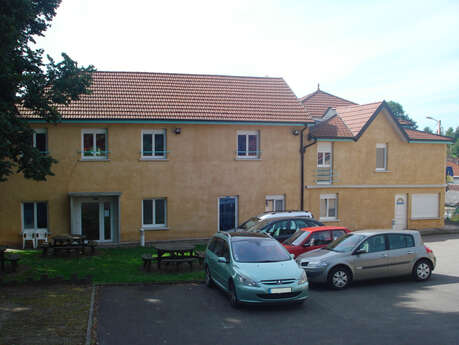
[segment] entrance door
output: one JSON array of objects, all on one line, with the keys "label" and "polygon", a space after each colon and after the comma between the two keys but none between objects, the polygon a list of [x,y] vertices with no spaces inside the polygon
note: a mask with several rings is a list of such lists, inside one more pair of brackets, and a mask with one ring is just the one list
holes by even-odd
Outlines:
[{"label": "entrance door", "polygon": [[407,228],[407,198],[406,194],[398,194],[396,195],[395,196],[395,201],[394,218],[395,222],[394,226],[394,230],[403,230]]},{"label": "entrance door", "polygon": [[100,200],[96,201],[81,201],[81,234],[85,235],[88,240],[103,241],[112,241],[112,224],[113,220],[112,213],[112,202],[109,200]]},{"label": "entrance door", "polygon": [[219,221],[218,226],[218,231],[224,231],[233,230],[237,228],[238,212],[237,197],[229,196],[227,197],[219,197],[218,200]]}]

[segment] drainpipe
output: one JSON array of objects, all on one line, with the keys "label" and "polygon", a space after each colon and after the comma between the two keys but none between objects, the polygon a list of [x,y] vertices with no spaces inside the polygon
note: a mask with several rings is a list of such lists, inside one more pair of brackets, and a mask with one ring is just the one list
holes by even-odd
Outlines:
[{"label": "drainpipe", "polygon": [[308,139],[308,140],[313,139],[313,142],[309,144],[305,145],[304,144],[304,131],[308,128],[306,124],[305,127],[301,129],[300,142],[300,155],[301,159],[300,168],[300,210],[304,210],[304,155],[306,151],[307,148],[317,143],[317,138],[313,137],[309,132]]}]

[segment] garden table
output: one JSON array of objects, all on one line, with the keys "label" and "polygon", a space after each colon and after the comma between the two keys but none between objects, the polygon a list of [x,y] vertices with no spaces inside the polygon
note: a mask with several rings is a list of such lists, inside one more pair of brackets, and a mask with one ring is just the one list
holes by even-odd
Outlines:
[{"label": "garden table", "polygon": [[198,259],[194,254],[195,246],[191,245],[181,244],[158,244],[153,247],[157,252],[157,265],[159,270],[161,267],[161,262],[170,263],[175,263],[177,268],[179,264],[183,262],[187,262],[190,264],[190,268],[192,268],[192,262]]},{"label": "garden table", "polygon": [[70,249],[68,250],[74,249],[81,250],[84,255],[85,251],[85,243],[86,235],[79,235],[71,234],[69,235],[56,235],[51,238],[52,243],[50,247],[53,248],[53,253],[56,254],[56,250],[65,249]]}]

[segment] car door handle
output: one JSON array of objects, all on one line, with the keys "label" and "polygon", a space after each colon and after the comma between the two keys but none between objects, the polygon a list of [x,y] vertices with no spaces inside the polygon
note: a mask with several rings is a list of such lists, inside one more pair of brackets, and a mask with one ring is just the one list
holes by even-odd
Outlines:
[{"label": "car door handle", "polygon": [[382,254],[382,257],[388,257],[388,254]]},{"label": "car door handle", "polygon": [[408,254],[414,254],[414,251],[408,251]]}]

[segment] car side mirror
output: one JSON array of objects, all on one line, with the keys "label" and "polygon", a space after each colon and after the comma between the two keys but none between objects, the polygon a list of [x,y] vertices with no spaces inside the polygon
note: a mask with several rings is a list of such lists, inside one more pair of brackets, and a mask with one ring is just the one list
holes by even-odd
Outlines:
[{"label": "car side mirror", "polygon": [[295,259],[295,254],[290,253],[290,257],[293,259]]},{"label": "car side mirror", "polygon": [[228,261],[225,257],[218,257],[218,263],[226,263],[224,264],[228,263]]},{"label": "car side mirror", "polygon": [[355,255],[364,254],[368,252],[364,249],[359,249],[355,251],[354,254]]}]

